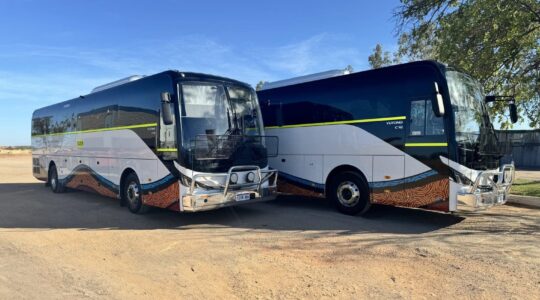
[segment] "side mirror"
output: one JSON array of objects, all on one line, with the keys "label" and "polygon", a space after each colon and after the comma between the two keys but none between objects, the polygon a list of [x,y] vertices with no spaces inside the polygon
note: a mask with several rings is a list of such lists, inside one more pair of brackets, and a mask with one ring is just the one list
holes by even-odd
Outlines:
[{"label": "side mirror", "polygon": [[437,82],[434,82],[435,96],[435,108],[434,112],[435,116],[440,117],[444,116],[445,114],[445,110],[444,105],[443,96],[440,94],[439,89]]},{"label": "side mirror", "polygon": [[486,96],[485,97],[485,103],[488,103],[496,101],[496,96],[492,95],[488,95]]},{"label": "side mirror", "polygon": [[171,98],[170,93],[166,92],[162,92],[161,95],[161,108],[163,123],[166,125],[172,125],[173,123],[173,116],[171,108]]},{"label": "side mirror", "polygon": [[516,103],[510,103],[509,106],[510,114],[510,118],[512,123],[516,123],[518,120],[517,108],[515,104]]}]

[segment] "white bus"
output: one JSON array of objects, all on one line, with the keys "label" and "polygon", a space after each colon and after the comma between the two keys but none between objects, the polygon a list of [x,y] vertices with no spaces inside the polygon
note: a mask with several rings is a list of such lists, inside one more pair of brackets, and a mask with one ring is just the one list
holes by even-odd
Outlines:
[{"label": "white bus", "polygon": [[33,175],[46,183],[57,194],[68,188],[89,191],[118,199],[134,213],[145,213],[151,206],[185,212],[192,212],[275,198],[277,174],[268,167],[268,156],[277,155],[277,138],[265,136],[255,91],[248,84],[225,78],[203,74],[173,71],[167,71],[151,76],[134,76],[95,88],[90,94],[39,109],[32,114]]},{"label": "white bus", "polygon": [[258,93],[266,129],[269,134],[278,136],[280,143],[280,156],[270,159],[270,166],[280,171],[279,190],[288,193],[312,196],[325,196],[334,201],[340,211],[348,214],[365,213],[372,203],[430,209],[451,212],[461,209],[484,207],[505,203],[513,178],[514,165],[500,165],[499,161],[503,154],[488,115],[485,102],[509,100],[512,122],[517,120],[516,110],[512,97],[485,96],[478,82],[463,72],[433,61],[422,61],[357,73],[337,72],[332,71],[266,84]]}]

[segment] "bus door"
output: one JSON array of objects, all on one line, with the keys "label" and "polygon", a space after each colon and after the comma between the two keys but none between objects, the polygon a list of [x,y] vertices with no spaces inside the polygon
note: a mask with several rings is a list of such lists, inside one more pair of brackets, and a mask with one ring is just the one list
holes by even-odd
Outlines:
[{"label": "bus door", "polygon": [[[431,97],[420,97],[409,100],[409,114],[407,117],[405,152],[414,157],[415,159],[432,168],[439,164],[440,160],[439,155],[445,153],[447,148],[447,139],[444,126],[443,117],[439,117],[435,116]],[[417,172],[414,167],[414,163],[410,162],[408,166],[406,162],[406,173],[413,174]]]}]

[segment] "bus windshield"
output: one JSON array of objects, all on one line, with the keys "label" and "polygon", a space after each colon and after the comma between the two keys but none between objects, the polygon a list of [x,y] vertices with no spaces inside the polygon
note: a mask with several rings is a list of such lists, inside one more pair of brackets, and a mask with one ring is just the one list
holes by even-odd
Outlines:
[{"label": "bus windshield", "polygon": [[182,135],[184,143],[188,143],[198,135],[223,135],[230,127],[230,114],[224,88],[220,85],[202,84],[182,84],[183,104],[181,108],[182,116]]},{"label": "bus windshield", "polygon": [[227,135],[260,135],[261,131],[262,123],[255,95],[252,91],[246,88],[232,87],[225,87],[221,85],[209,84],[204,84],[182,84],[183,97],[182,120],[182,134],[184,143],[188,143],[201,135],[214,135],[218,136]]},{"label": "bus windshield", "polygon": [[452,108],[454,115],[455,123],[456,141],[460,150],[468,152],[469,159],[468,163],[472,163],[471,160],[477,160],[483,155],[500,156],[500,150],[498,146],[498,142],[492,125],[490,121],[486,106],[484,102],[484,94],[481,85],[469,75],[452,70],[448,70],[446,74]]},{"label": "bus windshield", "polygon": [[483,100],[484,98],[480,85],[473,79],[467,75],[456,71],[447,71],[447,79],[449,90],[451,100],[455,118],[456,139],[458,142],[463,141],[468,141],[478,138],[482,127],[485,126],[485,119],[486,111]]},{"label": "bus windshield", "polygon": [[182,88],[181,116],[182,148],[187,154],[194,170],[210,172],[217,171],[225,171],[235,165],[258,165],[263,168],[267,162],[267,153],[265,143],[266,138],[262,136],[262,120],[255,92],[249,88],[208,83],[183,83]]}]

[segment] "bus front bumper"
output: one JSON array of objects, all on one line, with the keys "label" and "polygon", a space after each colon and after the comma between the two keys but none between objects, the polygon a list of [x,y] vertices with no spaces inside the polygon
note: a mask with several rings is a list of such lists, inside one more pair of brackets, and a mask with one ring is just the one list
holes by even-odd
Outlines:
[{"label": "bus front bumper", "polygon": [[[187,212],[194,212],[211,210],[224,207],[273,200],[277,197],[277,170],[262,170],[255,166],[232,167],[227,173],[213,174],[198,174],[193,177],[191,187],[189,193],[181,198],[181,210]],[[240,172],[243,173],[252,172],[256,172],[258,178],[254,182],[233,184],[230,181],[231,174]],[[204,189],[196,186],[199,178],[208,180],[210,178],[222,183],[218,187],[210,189]]]},{"label": "bus front bumper", "polygon": [[220,193],[207,194],[187,195],[182,198],[183,211],[188,212],[194,212],[211,210],[229,206],[260,202],[265,201],[274,200],[276,197],[276,188],[266,188],[262,190],[262,194],[254,191],[246,191],[230,192],[225,196]]},{"label": "bus front bumper", "polygon": [[479,172],[473,184],[471,185],[458,185],[457,198],[457,211],[472,211],[486,208],[498,205],[502,205],[506,203],[510,189],[514,179],[515,169],[513,165],[504,165],[498,170],[485,171]]}]

